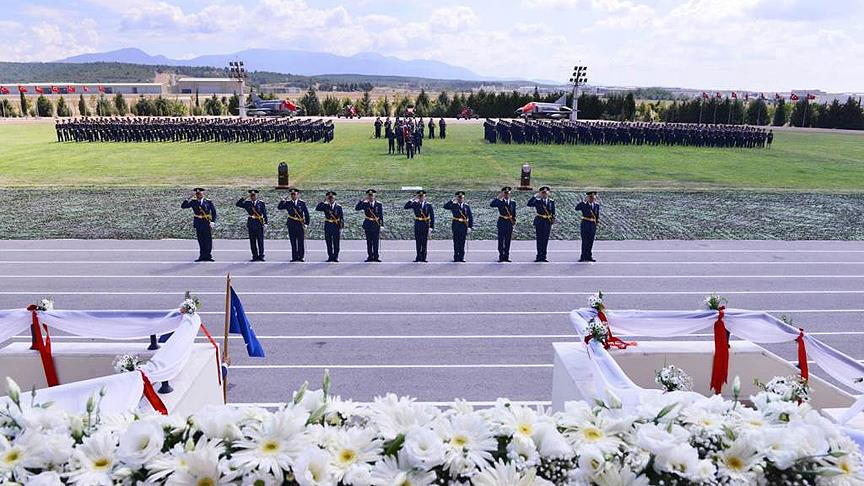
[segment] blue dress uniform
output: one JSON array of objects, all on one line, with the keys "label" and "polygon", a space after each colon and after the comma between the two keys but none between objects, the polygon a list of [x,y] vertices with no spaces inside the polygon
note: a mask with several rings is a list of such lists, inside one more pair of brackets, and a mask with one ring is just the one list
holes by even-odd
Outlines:
[{"label": "blue dress uniform", "polygon": [[510,262],[509,254],[513,231],[516,221],[516,203],[509,198],[509,193],[513,190],[509,187],[502,188],[503,198],[496,198],[491,201],[490,206],[498,209],[499,213],[497,224],[499,262]]},{"label": "blue dress uniform", "polygon": [[344,216],[342,207],[336,203],[331,197],[335,197],[336,192],[326,192],[329,202],[320,202],[316,207],[316,211],[324,212],[325,220],[324,226],[325,234],[325,240],[327,248],[328,258],[327,262],[338,262],[338,257],[340,249],[340,241],[341,231],[344,227]]},{"label": "blue dress uniform", "polygon": [[[465,254],[465,245],[468,231],[473,228],[473,215],[470,206],[465,202],[460,203],[452,201],[449,201],[444,204],[443,209],[452,211],[452,225],[451,227],[453,235],[454,253],[453,262],[464,262]],[[458,197],[464,197],[464,192],[459,191],[454,194]]]},{"label": "blue dress uniform", "polygon": [[[365,218],[363,222],[363,227],[365,234],[367,246],[367,257],[366,262],[380,262],[379,252],[380,230],[384,226],[383,213],[383,206],[379,201],[360,200],[355,207],[355,211],[364,211]],[[366,190],[366,195],[372,195],[377,192],[373,189]]]},{"label": "blue dress uniform", "polygon": [[[246,225],[248,231],[252,256],[252,261],[265,261],[264,248],[264,239],[265,227],[269,222],[265,203],[257,199],[253,201],[242,198],[237,201],[236,206],[245,209],[248,216]],[[251,189],[248,193],[257,195],[260,191]]]},{"label": "blue dress uniform", "polygon": [[[292,257],[291,262],[303,262],[305,255],[305,226],[310,223],[310,217],[308,209],[305,202],[300,200],[299,197],[295,200],[281,200],[278,206],[278,209],[287,211],[288,215],[287,224],[292,251]],[[296,189],[291,189],[290,193],[299,195],[300,191]]]},{"label": "blue dress uniform", "polygon": [[[592,251],[598,223],[599,225],[600,205],[598,202],[590,202],[582,201],[576,205],[575,209],[581,213],[580,235],[582,244],[580,262],[594,262]],[[592,196],[597,195],[593,191],[586,194]]]},{"label": "blue dress uniform", "polygon": [[[536,246],[537,250],[535,262],[547,262],[547,251],[548,243],[552,227],[555,221],[555,201],[547,197],[539,198],[532,196],[527,203],[527,206],[534,207],[537,213],[533,222],[536,233]],[[545,186],[540,188],[541,193],[550,191],[548,187]]]},{"label": "blue dress uniform", "polygon": [[[415,200],[410,200],[405,204],[404,209],[409,209],[414,211],[414,232],[416,251],[416,255],[415,262],[427,262],[427,251],[429,234],[434,228],[435,223],[434,208],[425,199],[421,201]],[[425,196],[425,191],[417,191],[418,197]]]},{"label": "blue dress uniform", "polygon": [[217,219],[217,213],[214,204],[203,196],[204,189],[195,187],[196,199],[186,199],[181,204],[182,209],[191,208],[194,214],[194,219],[193,224],[196,231],[196,236],[199,246],[199,258],[194,261],[198,262],[208,261],[210,262],[214,261],[212,257],[212,223],[215,223]]}]

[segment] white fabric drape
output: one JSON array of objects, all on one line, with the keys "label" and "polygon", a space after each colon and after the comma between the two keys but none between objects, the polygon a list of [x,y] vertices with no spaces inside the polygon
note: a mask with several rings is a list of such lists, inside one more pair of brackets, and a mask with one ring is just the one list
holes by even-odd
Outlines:
[{"label": "white fabric drape", "polygon": [[[718,311],[706,310],[692,312],[684,311],[647,311],[626,310],[604,312],[614,335],[629,336],[664,337],[684,336],[712,328],[718,317]],[[724,309],[724,324],[731,334],[755,343],[771,344],[788,342],[797,351],[796,339],[801,334],[798,329],[766,313],[734,309]],[[805,329],[803,339],[809,361],[813,361],[827,374],[849,388],[864,393],[864,383],[859,381],[864,375],[864,365],[807,334]],[[629,399],[640,396],[645,390],[632,383],[607,351],[592,341],[587,348],[596,374],[600,376],[601,384],[614,392],[626,403]],[[598,315],[595,309],[588,308],[575,310],[570,313],[571,322],[579,335],[584,338],[587,334],[588,323]],[[852,413],[843,417],[843,423],[852,418]],[[864,400],[860,406],[864,409]]]},{"label": "white fabric drape", "polygon": [[[184,368],[192,352],[192,346],[202,323],[198,314],[182,314],[177,311],[136,312],[116,311],[58,311],[44,312],[38,311],[39,321],[52,329],[56,329],[80,336],[114,339],[129,339],[146,337],[153,334],[173,334],[141,369],[153,383],[174,379]],[[144,384],[140,372],[130,372],[60,385],[37,391],[37,403],[53,401],[55,406],[71,412],[82,411],[87,399],[104,387],[107,392],[102,402],[102,411],[110,413],[120,413],[137,409],[142,397]],[[32,322],[31,311],[22,310],[0,311],[0,342],[19,333],[26,333]]]}]

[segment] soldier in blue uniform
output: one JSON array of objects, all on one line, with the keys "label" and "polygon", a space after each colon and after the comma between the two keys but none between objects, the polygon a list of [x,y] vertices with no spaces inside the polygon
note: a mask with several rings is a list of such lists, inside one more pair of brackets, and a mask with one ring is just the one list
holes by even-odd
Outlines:
[{"label": "soldier in blue uniform", "polygon": [[300,199],[300,190],[295,188],[289,188],[290,199],[283,199],[278,205],[278,210],[287,210],[287,224],[292,251],[292,257],[291,262],[303,262],[305,255],[305,232],[306,228],[310,222],[310,215],[306,203]]},{"label": "soldier in blue uniform", "polygon": [[359,201],[355,207],[355,211],[364,211],[365,218],[363,224],[367,245],[367,257],[366,262],[380,262],[379,253],[380,231],[384,228],[383,211],[383,206],[380,202],[376,201],[376,192],[373,188],[366,191],[367,197]]},{"label": "soldier in blue uniform", "polygon": [[597,226],[599,223],[600,205],[596,191],[586,192],[585,200],[579,203],[575,207],[576,211],[581,212],[581,216],[580,235],[582,243],[580,262],[595,262],[592,252]]},{"label": "soldier in blue uniform", "polygon": [[443,209],[452,211],[452,229],[454,249],[453,262],[464,262],[467,234],[473,230],[473,215],[470,206],[465,201],[465,194],[462,190],[455,193],[455,199],[447,202],[443,205]]},{"label": "soldier in blue uniform", "polygon": [[388,143],[388,155],[394,155],[396,151],[395,148],[395,134],[388,120],[388,122],[385,127],[385,135],[387,139]]},{"label": "soldier in blue uniform", "polygon": [[414,211],[414,232],[416,251],[416,255],[415,262],[427,262],[427,251],[429,234],[434,230],[435,221],[434,208],[426,200],[426,192],[420,189],[412,200],[410,200],[405,204],[404,209],[409,209]]},{"label": "soldier in blue uniform", "polygon": [[527,206],[534,207],[537,213],[533,222],[536,233],[536,246],[537,250],[535,262],[547,262],[547,248],[552,226],[555,222],[555,202],[550,197],[550,188],[547,186],[542,186],[536,195],[532,196],[527,203]]},{"label": "soldier in blue uniform", "polygon": [[265,230],[269,222],[265,203],[258,198],[259,191],[255,189],[249,190],[249,199],[241,198],[237,201],[236,206],[244,209],[247,213],[247,225],[253,262],[258,261],[265,261],[264,248],[264,240]]},{"label": "soldier in blue uniform", "polygon": [[199,246],[199,258],[194,261],[199,262],[210,262],[214,261],[212,257],[212,230],[217,219],[217,213],[214,204],[209,200],[204,197],[205,189],[199,187],[194,189],[194,197],[185,199],[181,204],[181,209],[191,208],[194,214],[194,219],[193,224],[196,231],[196,236]]},{"label": "soldier in blue uniform", "polygon": [[491,201],[490,206],[498,209],[499,213],[497,223],[497,227],[499,262],[510,262],[509,255],[511,241],[514,227],[516,223],[516,203],[510,199],[511,187],[505,186],[501,190],[497,197]]},{"label": "soldier in blue uniform", "polygon": [[325,219],[324,227],[325,233],[325,240],[327,248],[328,257],[327,262],[337,263],[340,247],[340,242],[341,232],[344,227],[344,216],[342,207],[335,202],[336,193],[332,191],[328,191],[325,196],[325,201],[317,203],[316,210],[324,213]]},{"label": "soldier in blue uniform", "polygon": [[446,139],[446,123],[443,117],[441,117],[438,122],[439,126],[439,138],[443,140],[444,139]]},{"label": "soldier in blue uniform", "polygon": [[383,124],[380,118],[381,117],[376,117],[375,121],[374,122],[374,138],[376,139],[380,139],[381,137],[381,132],[382,124]]},{"label": "soldier in blue uniform", "polygon": [[434,139],[435,137],[435,125],[434,121],[430,116],[430,119],[428,123],[429,139]]}]

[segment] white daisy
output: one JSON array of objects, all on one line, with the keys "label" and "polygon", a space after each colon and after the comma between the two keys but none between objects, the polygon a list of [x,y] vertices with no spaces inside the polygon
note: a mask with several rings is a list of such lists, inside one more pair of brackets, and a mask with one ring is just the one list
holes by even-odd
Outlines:
[{"label": "white daisy", "polygon": [[296,460],[294,468],[295,479],[300,486],[331,486],[337,483],[331,464],[333,458],[330,453],[325,450],[315,447],[308,447],[299,456]]},{"label": "white daisy", "polygon": [[141,467],[150,461],[158,454],[160,454],[165,438],[162,426],[158,423],[154,421],[139,421],[131,424],[121,436],[119,441],[118,456],[124,463],[134,468]]},{"label": "white daisy", "polygon": [[374,465],[371,475],[372,477],[372,485],[377,486],[431,486],[435,483],[436,477],[435,473],[413,468],[403,461],[388,456]]},{"label": "white daisy", "polygon": [[305,427],[308,416],[304,409],[292,408],[286,408],[265,417],[258,428],[246,428],[247,437],[237,441],[233,445],[240,450],[234,453],[232,457],[232,465],[245,471],[257,469],[275,474],[290,469],[298,455],[311,444]]},{"label": "white daisy", "polygon": [[79,484],[87,486],[105,485],[109,486],[113,484],[112,474],[117,462],[116,453],[117,439],[112,433],[99,431],[89,437],[85,438],[82,444],[76,448],[72,459],[73,469],[69,476],[71,484]]},{"label": "white daisy", "polygon": [[513,464],[506,464],[499,460],[493,467],[485,469],[472,478],[472,484],[475,486],[533,486],[535,483],[536,473],[532,468],[521,474]]},{"label": "white daisy", "polygon": [[373,463],[379,459],[382,452],[382,441],[376,437],[376,432],[372,429],[341,429],[336,431],[333,444],[329,449],[333,457],[333,464],[336,470],[337,479],[341,481],[348,469],[356,465],[366,463]]}]

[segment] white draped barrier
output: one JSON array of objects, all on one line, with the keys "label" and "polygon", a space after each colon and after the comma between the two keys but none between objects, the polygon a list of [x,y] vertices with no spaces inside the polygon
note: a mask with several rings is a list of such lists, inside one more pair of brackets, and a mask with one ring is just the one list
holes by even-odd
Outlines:
[{"label": "white draped barrier", "polygon": [[[169,338],[141,368],[141,372],[133,372],[104,376],[42,389],[37,392],[38,402],[52,401],[60,408],[73,412],[82,410],[88,398],[103,388],[107,391],[101,406],[103,412],[118,413],[137,409],[144,395],[154,407],[159,400],[149,383],[172,380],[184,369],[192,353],[194,341],[202,325],[200,318],[197,314],[184,314],[177,311],[52,311],[35,311],[40,325],[78,336],[109,339],[132,339],[143,338],[156,334],[172,334]],[[33,325],[33,313],[29,310],[0,310],[0,342],[25,332]],[[221,380],[221,368],[218,358],[218,345],[215,349],[216,365],[213,369],[213,380]]]},{"label": "white draped barrier", "polygon": [[[864,393],[864,384],[860,380],[864,375],[864,365],[820,341],[816,338],[766,313],[732,309],[724,309],[722,323],[730,334],[754,343],[765,344],[789,343],[799,349],[799,357],[813,361],[833,379],[852,390]],[[613,334],[620,335],[662,338],[687,336],[713,327],[718,320],[718,311],[710,310],[692,312],[684,311],[648,311],[627,310],[603,312]],[[587,346],[597,391],[606,390],[614,393],[626,403],[636,401],[647,390],[638,386],[630,380],[609,352],[598,342],[589,339]],[[593,307],[571,311],[570,317],[571,322],[583,340],[590,335],[588,323],[599,316]],[[863,397],[838,421],[845,423],[864,408]],[[799,347],[798,339],[803,340],[803,347]],[[806,356],[800,355],[806,348]]]}]

